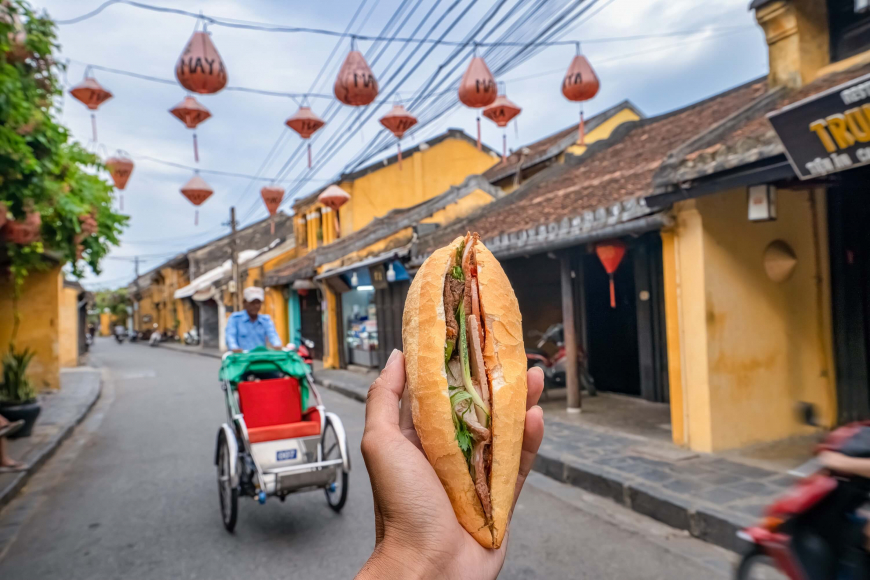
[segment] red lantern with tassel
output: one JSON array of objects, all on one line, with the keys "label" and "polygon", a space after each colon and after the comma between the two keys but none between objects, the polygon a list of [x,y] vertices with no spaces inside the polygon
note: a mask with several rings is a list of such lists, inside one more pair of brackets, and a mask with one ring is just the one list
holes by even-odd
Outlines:
[{"label": "red lantern with tassel", "polygon": [[226,68],[209,34],[204,27],[203,31],[194,33],[177,61],[175,72],[177,80],[185,89],[198,94],[213,94],[220,91],[226,86],[228,79]]},{"label": "red lantern with tassel", "polygon": [[[109,171],[116,188],[123,191],[132,173],[134,167],[134,163],[127,155],[119,150],[116,155],[109,158],[105,161],[106,167]],[[123,212],[123,194],[119,195],[120,208]]]},{"label": "red lantern with tassel", "polygon": [[[206,201],[214,192],[212,188],[197,173],[180,189],[181,193],[193,204],[198,207]],[[198,208],[195,212],[195,225],[198,225]]]},{"label": "red lantern with tassel", "polygon": [[[458,90],[458,97],[462,103],[471,108],[479,108],[491,105],[497,97],[497,88],[495,80],[483,59],[475,54],[471,61],[462,78]],[[481,150],[481,136],[480,117],[477,116],[477,148]]]},{"label": "red lantern with tassel", "polygon": [[[87,106],[91,111],[95,111],[104,103],[113,97],[112,93],[101,86],[94,77],[87,76],[91,69],[87,68],[85,72],[85,77],[83,81],[70,90],[70,94],[75,98]],[[91,112],[93,142],[97,143],[97,130],[95,113]]]},{"label": "red lantern with tassel", "polygon": [[183,122],[187,128],[193,130],[193,142],[195,161],[199,162],[196,128],[199,124],[211,117],[210,111],[192,96],[188,96],[180,103],[170,109],[170,113]]},{"label": "red lantern with tassel", "polygon": [[340,225],[338,213],[339,208],[350,200],[350,195],[338,186],[333,184],[327,187],[317,198],[319,203],[333,210],[335,222],[336,235],[340,238]]},{"label": "red lantern with tassel", "polygon": [[519,115],[522,109],[502,94],[498,96],[494,102],[483,110],[483,115],[496,123],[499,127],[503,128],[503,163],[506,162],[506,127],[515,117]]},{"label": "red lantern with tassel", "polygon": [[261,195],[263,200],[270,215],[271,234],[274,235],[275,231],[274,221],[274,217],[277,213],[285,192],[284,188],[276,186],[266,186],[261,189]]},{"label": "red lantern with tassel", "polygon": [[352,39],[352,49],[348,54],[339,72],[334,85],[334,93],[337,99],[344,104],[351,106],[365,106],[374,101],[378,94],[378,83],[373,73],[362,54],[354,48]]},{"label": "red lantern with tassel", "polygon": [[[286,120],[285,124],[300,135],[302,139],[309,140],[311,136],[325,125],[325,122],[312,111],[310,107],[306,106],[301,106],[295,114]],[[308,168],[310,169],[312,165],[311,145],[309,141],[307,145],[308,153]]]},{"label": "red lantern with tassel", "polygon": [[585,137],[584,116],[582,102],[592,99],[599,91],[600,83],[588,60],[580,52],[580,47],[578,42],[576,48],[576,53],[565,75],[562,85],[562,93],[569,100],[581,103],[580,120],[578,128],[580,145],[585,145]]},{"label": "red lantern with tassel", "polygon": [[381,124],[397,137],[398,141],[398,164],[400,171],[402,167],[402,159],[401,140],[404,134],[419,121],[412,115],[400,104],[396,104],[390,111],[379,120]]},{"label": "red lantern with tassel", "polygon": [[39,238],[41,225],[41,216],[37,211],[31,210],[26,210],[25,218],[21,220],[8,219],[2,229],[3,237],[9,242],[19,245],[27,245],[35,241]]},{"label": "red lantern with tassel", "polygon": [[626,247],[624,243],[618,240],[614,240],[605,243],[597,244],[595,250],[598,257],[609,276],[611,305],[612,308],[616,308],[616,301],[614,279],[613,277],[619,266],[623,258],[626,251]]}]

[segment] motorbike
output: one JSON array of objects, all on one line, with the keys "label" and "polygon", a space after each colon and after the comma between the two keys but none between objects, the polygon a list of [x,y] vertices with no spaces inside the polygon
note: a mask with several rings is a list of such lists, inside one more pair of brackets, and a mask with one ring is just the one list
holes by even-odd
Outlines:
[{"label": "motorbike", "polygon": [[301,337],[300,344],[290,343],[287,346],[286,350],[295,351],[306,364],[311,368],[313,360],[311,353],[315,345],[314,341]]},{"label": "motorbike", "polygon": [[118,344],[119,344],[123,343],[124,339],[124,335],[120,333],[116,333],[114,336],[115,339]]},{"label": "motorbike", "polygon": [[[814,458],[790,473],[800,478],[789,491],[766,509],[764,517],[755,525],[739,532],[737,536],[751,544],[736,569],[736,580],[749,580],[755,578],[784,577],[793,580],[858,580],[870,577],[870,555],[866,549],[865,527],[868,521],[859,515],[858,509],[867,502],[870,491],[870,480],[850,474],[833,473],[825,468]],[[870,422],[859,422],[843,426],[831,432],[817,448],[815,452],[833,451],[852,457],[870,458]],[[816,424],[812,407],[801,410],[807,424]]]},{"label": "motorbike", "polygon": [[158,346],[161,341],[161,333],[156,330],[151,333],[149,340],[149,346],[154,347]]},{"label": "motorbike", "polygon": [[184,344],[189,345],[199,345],[199,339],[198,332],[196,328],[192,328],[192,329],[184,334],[183,340]]},{"label": "motorbike", "polygon": [[[545,389],[555,387],[566,387],[566,371],[567,353],[564,343],[564,332],[562,323],[557,323],[550,326],[541,336],[535,348],[526,346],[527,370],[537,366],[543,371],[545,380]],[[585,353],[578,347],[577,357],[579,378],[581,385],[587,391],[590,396],[596,396],[597,392],[594,380],[588,370]],[[557,349],[553,356],[549,356],[543,347],[551,342]]]}]

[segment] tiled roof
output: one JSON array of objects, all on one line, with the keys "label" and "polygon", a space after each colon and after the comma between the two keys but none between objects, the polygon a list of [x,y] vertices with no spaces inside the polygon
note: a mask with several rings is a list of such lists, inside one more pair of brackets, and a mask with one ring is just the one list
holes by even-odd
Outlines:
[{"label": "tiled roof", "polygon": [[670,154],[655,178],[655,184],[660,188],[708,176],[719,172],[784,154],[783,146],[766,117],[767,113],[815,95],[864,75],[870,74],[870,64],[825,76],[797,89],[782,89],[760,95],[756,101],[696,138],[685,146]]},{"label": "tiled roof", "polygon": [[467,231],[477,231],[484,240],[524,234],[537,235],[539,231],[582,228],[587,224],[604,223],[632,219],[649,214],[642,198],[653,192],[652,178],[667,153],[697,134],[756,99],[766,91],[766,79],[751,82],[679,110],[652,118],[624,124],[617,128],[609,139],[595,143],[583,155],[542,171],[514,192],[482,208],[470,216],[420,238],[414,251],[415,261]]},{"label": "tiled roof", "polygon": [[[490,181],[495,182],[515,174],[520,166],[524,169],[531,167],[558,156],[577,141],[578,131],[578,124],[575,124],[540,140],[517,149],[508,156],[505,163],[499,163],[493,166],[482,175]],[[626,100],[586,120],[584,124],[587,134],[622,110],[629,109],[636,113],[641,119],[645,116],[630,101]]]},{"label": "tiled roof", "polygon": [[300,258],[295,259],[269,272],[265,277],[263,282],[265,286],[272,286],[288,284],[300,279],[311,278],[316,274],[315,265],[314,267],[317,249]]}]

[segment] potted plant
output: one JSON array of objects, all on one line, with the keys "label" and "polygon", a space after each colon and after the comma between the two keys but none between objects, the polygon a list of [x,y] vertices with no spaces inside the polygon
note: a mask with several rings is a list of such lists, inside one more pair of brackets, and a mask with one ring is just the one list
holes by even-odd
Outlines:
[{"label": "potted plant", "polygon": [[10,437],[22,437],[30,435],[41,408],[36,399],[36,392],[30,380],[26,375],[27,370],[35,354],[31,348],[25,348],[20,351],[16,351],[14,345],[10,345],[9,351],[3,356],[2,383],[0,387],[0,413],[11,422],[23,419],[25,423],[23,428]]}]

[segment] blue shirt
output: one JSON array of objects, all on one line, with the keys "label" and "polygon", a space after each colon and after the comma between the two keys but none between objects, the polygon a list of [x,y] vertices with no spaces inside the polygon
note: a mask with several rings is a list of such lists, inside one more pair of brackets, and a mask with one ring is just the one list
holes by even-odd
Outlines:
[{"label": "blue shirt", "polygon": [[259,314],[256,320],[252,321],[246,311],[242,310],[231,314],[227,322],[225,335],[227,348],[231,350],[241,349],[246,351],[251,350],[259,346],[266,346],[266,338],[275,347],[282,346],[282,342],[269,315]]}]

